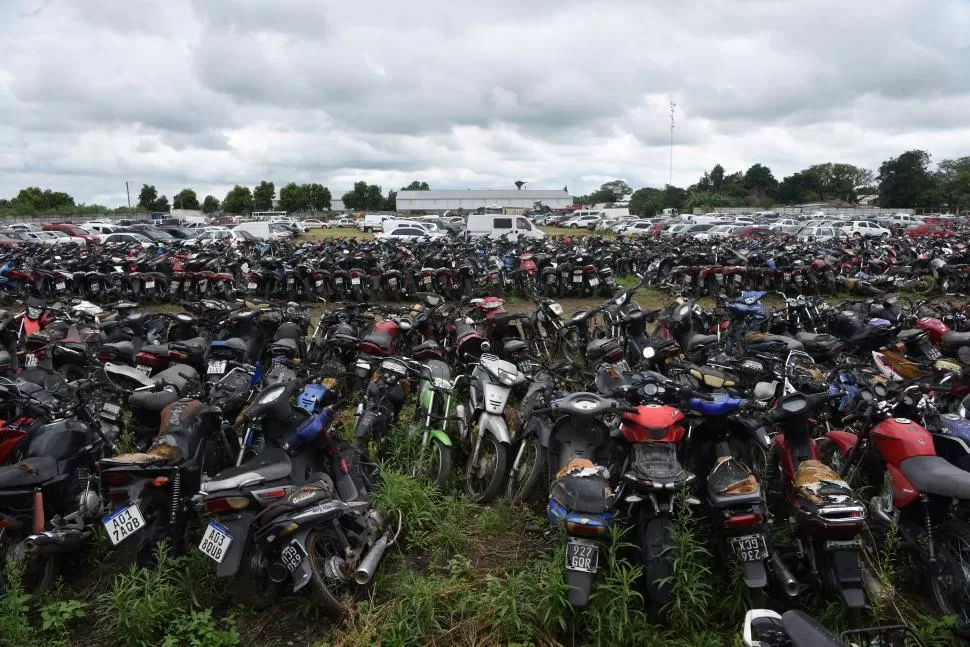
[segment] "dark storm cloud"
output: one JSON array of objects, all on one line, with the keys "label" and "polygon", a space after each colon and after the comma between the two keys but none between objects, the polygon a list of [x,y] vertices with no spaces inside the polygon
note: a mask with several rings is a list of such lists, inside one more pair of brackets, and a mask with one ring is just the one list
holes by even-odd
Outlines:
[{"label": "dark storm cloud", "polygon": [[927,148],[938,158],[970,153],[970,72],[970,5],[961,0],[812,1],[782,3],[761,0],[572,2],[499,0],[487,3],[296,0],[58,1],[24,0],[0,4],[0,30],[6,50],[0,65],[0,197],[29,184],[49,184],[85,200],[124,201],[124,180],[153,183],[170,195],[186,184],[219,195],[234,183],[319,181],[344,191],[356,177],[394,188],[420,177],[439,187],[507,186],[511,178],[528,177],[533,185],[587,190],[604,178],[620,176],[637,185],[667,181],[668,99],[678,102],[674,181],[686,185],[717,161],[734,171],[758,160],[770,164],[778,177],[813,163],[840,159],[871,167],[909,147]]}]

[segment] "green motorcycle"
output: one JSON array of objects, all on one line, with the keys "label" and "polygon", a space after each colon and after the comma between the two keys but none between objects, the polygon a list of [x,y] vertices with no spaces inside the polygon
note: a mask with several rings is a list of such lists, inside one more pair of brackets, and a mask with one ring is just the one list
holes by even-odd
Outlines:
[{"label": "green motorcycle", "polygon": [[436,356],[441,351],[435,342],[425,342],[415,349],[415,358],[421,360],[420,379],[421,383],[415,415],[421,427],[421,451],[419,459],[415,463],[415,476],[421,476],[432,482],[442,491],[446,490],[451,476],[455,448],[448,431],[449,421],[457,421],[460,432],[465,418],[459,410],[462,405],[454,405],[456,387],[465,376],[459,376],[453,379],[448,365]]}]

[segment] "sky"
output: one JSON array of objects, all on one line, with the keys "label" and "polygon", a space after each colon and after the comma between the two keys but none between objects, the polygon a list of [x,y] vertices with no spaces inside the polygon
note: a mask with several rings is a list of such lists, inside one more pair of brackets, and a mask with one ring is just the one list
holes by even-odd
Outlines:
[{"label": "sky", "polygon": [[491,0],[487,3],[422,0],[1,0],[0,11],[0,197],[11,197],[24,185],[67,191],[80,202],[125,205],[125,180],[137,191],[146,182],[170,197],[185,186],[221,198],[233,184],[320,182],[339,196],[359,179],[393,190],[420,179],[439,189],[512,188],[515,180],[528,180],[528,187],[585,193],[619,177],[634,186],[663,186],[669,179],[670,100],[676,103],[672,176],[674,184],[688,186],[717,162],[733,173],[757,162],[770,166],[778,179],[815,163],[839,161],[876,169],[882,161],[916,147],[929,151],[935,161],[970,154],[970,0],[608,0]]}]

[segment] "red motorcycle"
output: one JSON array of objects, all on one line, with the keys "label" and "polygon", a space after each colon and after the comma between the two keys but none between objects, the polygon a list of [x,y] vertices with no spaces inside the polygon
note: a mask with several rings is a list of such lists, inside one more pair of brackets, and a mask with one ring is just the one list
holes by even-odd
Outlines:
[{"label": "red motorcycle", "polygon": [[[955,615],[964,626],[970,624],[970,572],[965,565],[970,564],[970,526],[967,522],[967,507],[970,502],[970,474],[937,455],[932,434],[912,419],[894,416],[894,407],[906,397],[908,390],[902,390],[897,397],[888,397],[884,388],[880,385],[861,393],[860,412],[851,414],[844,419],[844,424],[862,422],[859,435],[844,431],[830,431],[825,435],[835,446],[833,463],[853,487],[860,479],[879,489],[869,504],[870,528],[877,531],[896,529],[902,546],[924,567],[934,604],[943,615]],[[930,392],[934,387],[920,387]]]}]

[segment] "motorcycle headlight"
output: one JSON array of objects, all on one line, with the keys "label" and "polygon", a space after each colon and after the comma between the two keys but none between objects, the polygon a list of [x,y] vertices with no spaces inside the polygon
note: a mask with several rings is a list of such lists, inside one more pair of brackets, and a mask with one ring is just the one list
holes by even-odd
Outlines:
[{"label": "motorcycle headlight", "polygon": [[507,386],[511,386],[515,383],[518,376],[518,372],[512,372],[499,369],[497,372],[498,379],[502,384]]},{"label": "motorcycle headlight", "polygon": [[564,311],[562,306],[558,303],[549,303],[549,310],[558,316],[563,316]]},{"label": "motorcycle headlight", "polygon": [[38,319],[41,315],[41,309],[36,307],[28,307],[27,314],[28,318],[33,319]]}]

